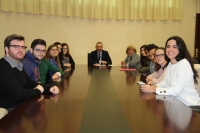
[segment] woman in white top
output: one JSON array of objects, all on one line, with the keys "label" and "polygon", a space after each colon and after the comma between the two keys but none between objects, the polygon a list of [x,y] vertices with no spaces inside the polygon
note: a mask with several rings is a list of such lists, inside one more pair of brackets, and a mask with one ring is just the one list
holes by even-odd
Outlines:
[{"label": "woman in white top", "polygon": [[155,93],[159,95],[170,95],[177,96],[177,98],[185,101],[185,104],[190,105],[200,105],[200,98],[198,93],[196,89],[195,88],[195,83],[197,83],[197,80],[198,74],[194,67],[190,54],[183,39],[177,36],[174,36],[169,38],[166,42],[165,47],[166,51],[165,49],[166,54],[170,60],[170,62],[167,68],[166,74],[162,82],[161,82],[155,86],[146,85],[142,85],[141,87],[141,91],[144,92],[151,92]]},{"label": "woman in white top", "polygon": [[165,53],[165,48],[161,47],[159,48],[157,48],[155,52],[155,55],[154,56],[156,60],[156,64],[155,65],[156,71],[153,73],[147,76],[146,81],[148,85],[155,85],[161,82],[163,79],[165,75],[168,63],[169,63],[169,60]]}]

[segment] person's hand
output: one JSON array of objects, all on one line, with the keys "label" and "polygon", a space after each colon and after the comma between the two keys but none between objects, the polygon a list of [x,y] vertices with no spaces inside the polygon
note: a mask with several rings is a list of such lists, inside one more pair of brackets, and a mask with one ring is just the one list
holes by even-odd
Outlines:
[{"label": "person's hand", "polygon": [[100,66],[98,65],[100,64],[97,63],[93,64],[93,66]]},{"label": "person's hand", "polygon": [[156,86],[144,85],[140,85],[140,88],[142,92],[149,93],[155,93],[156,91]]},{"label": "person's hand", "polygon": [[121,65],[125,65],[125,62],[123,61],[122,60]]},{"label": "person's hand", "polygon": [[102,61],[101,59],[101,63],[105,65],[107,64],[107,61]]},{"label": "person's hand", "polygon": [[152,85],[152,81],[148,81],[147,83],[148,85]]},{"label": "person's hand", "polygon": [[56,80],[61,76],[56,73],[52,76],[52,80]]},{"label": "person's hand", "polygon": [[52,81],[59,82],[61,81],[61,77],[57,78],[53,79],[52,77]]},{"label": "person's hand", "polygon": [[37,89],[41,91],[42,94],[44,91],[44,89],[41,85],[37,85],[34,89]]},{"label": "person's hand", "polygon": [[65,63],[64,66],[69,67],[71,67],[71,63]]},{"label": "person's hand", "polygon": [[57,86],[54,86],[50,88],[50,92],[54,94],[58,94],[59,92],[59,90]]}]

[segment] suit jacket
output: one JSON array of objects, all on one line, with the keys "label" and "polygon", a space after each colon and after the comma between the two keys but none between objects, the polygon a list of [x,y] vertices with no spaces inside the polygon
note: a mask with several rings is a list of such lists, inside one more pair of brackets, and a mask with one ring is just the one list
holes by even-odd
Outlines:
[{"label": "suit jacket", "polygon": [[[100,63],[99,62],[97,55],[97,50],[93,51],[92,51],[89,57],[89,65],[92,65],[96,63]],[[107,65],[110,64],[112,64],[112,61],[110,57],[108,52],[104,50],[102,50],[102,56],[101,60],[103,61],[107,61]]]}]

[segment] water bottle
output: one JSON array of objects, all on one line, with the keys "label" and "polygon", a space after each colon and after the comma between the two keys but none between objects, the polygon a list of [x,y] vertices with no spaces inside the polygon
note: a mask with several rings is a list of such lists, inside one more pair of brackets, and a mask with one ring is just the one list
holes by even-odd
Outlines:
[{"label": "water bottle", "polygon": [[99,66],[101,66],[101,60],[99,60]]},{"label": "water bottle", "polygon": [[127,68],[129,68],[129,62],[127,62],[126,65]]}]

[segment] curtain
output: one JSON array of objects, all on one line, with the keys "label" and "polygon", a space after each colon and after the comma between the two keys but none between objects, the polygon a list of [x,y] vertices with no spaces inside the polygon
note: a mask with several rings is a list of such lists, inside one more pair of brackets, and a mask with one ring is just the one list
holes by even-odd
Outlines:
[{"label": "curtain", "polygon": [[200,13],[200,0],[196,0],[196,13]]},{"label": "curtain", "polygon": [[183,0],[0,0],[0,9],[3,11],[7,11],[27,13],[37,14],[52,15],[64,16],[73,17],[87,18],[104,19],[124,19],[133,20],[131,19],[140,20],[181,20],[182,16],[182,10]]}]

